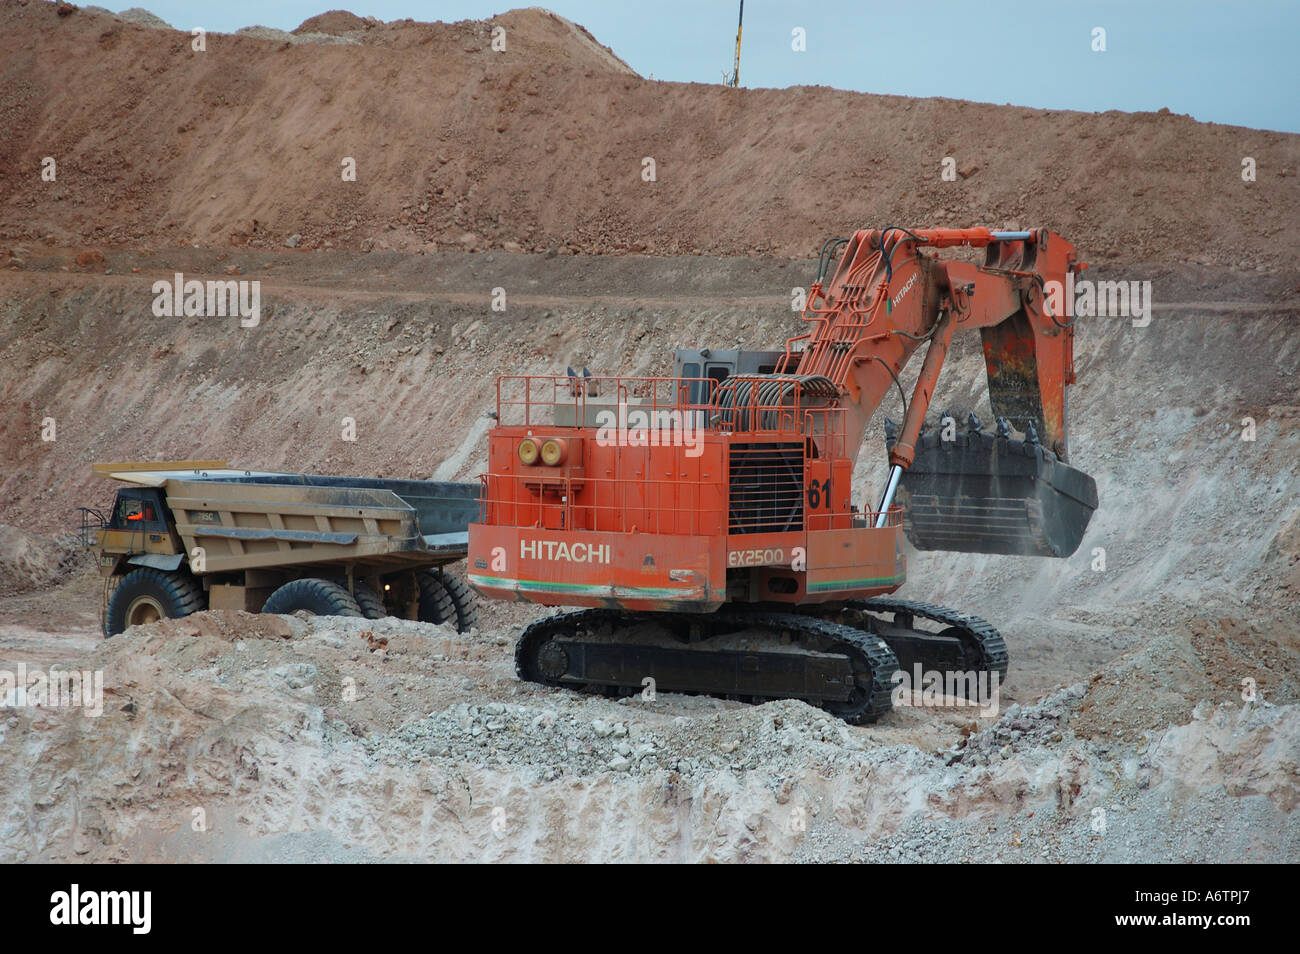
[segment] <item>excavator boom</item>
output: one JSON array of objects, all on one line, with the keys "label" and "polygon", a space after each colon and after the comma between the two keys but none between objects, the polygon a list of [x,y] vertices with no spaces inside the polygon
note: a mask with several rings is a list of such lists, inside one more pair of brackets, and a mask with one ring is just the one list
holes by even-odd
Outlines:
[{"label": "excavator boom", "polygon": [[[1067,276],[1081,269],[1074,246],[1047,229],[999,233],[984,229],[887,229],[858,231],[851,238],[827,242],[804,314],[812,330],[789,341],[784,366],[801,376],[824,376],[839,388],[851,416],[850,430],[861,434],[914,352],[926,343],[924,361],[899,429],[886,422],[892,473],[879,510],[888,511],[896,489],[904,506],[906,533],[918,548],[1022,555],[1069,556],[1078,546],[1097,501],[1094,481],[1068,465],[1067,387],[1074,382],[1072,324],[1053,315],[1049,302],[1067,285]],[[995,435],[982,435],[978,418],[949,419],[922,439],[929,405],[954,332],[959,328],[981,332],[991,406],[998,428]],[[934,251],[955,247],[984,250],[983,263],[940,259]],[[838,245],[845,246],[832,280],[825,282],[825,273]]]}]

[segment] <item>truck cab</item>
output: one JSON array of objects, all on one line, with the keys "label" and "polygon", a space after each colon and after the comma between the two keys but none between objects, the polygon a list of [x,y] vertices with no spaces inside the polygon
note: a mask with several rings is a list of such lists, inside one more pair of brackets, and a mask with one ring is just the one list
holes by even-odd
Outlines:
[{"label": "truck cab", "polygon": [[175,529],[174,520],[165,502],[162,489],[153,487],[126,487],[118,490],[108,520],[98,531],[99,566],[101,574],[106,576],[124,572],[123,565],[130,564],[174,571],[182,562],[183,544]]}]

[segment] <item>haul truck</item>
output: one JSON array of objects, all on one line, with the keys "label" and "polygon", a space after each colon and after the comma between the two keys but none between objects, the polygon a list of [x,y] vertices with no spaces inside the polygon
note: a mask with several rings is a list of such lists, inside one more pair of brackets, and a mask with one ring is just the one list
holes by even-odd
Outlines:
[{"label": "haul truck", "polygon": [[388,615],[434,623],[453,622],[461,632],[474,625],[476,608],[466,584],[446,568],[467,556],[467,525],[478,516],[479,484],[469,483],[326,476],[231,469],[223,460],[95,464],[94,473],[124,482],[109,513],[82,507],[82,543],[96,550],[105,584],[102,616],[105,635],[112,636],[131,626],[216,609],[379,618]]}]

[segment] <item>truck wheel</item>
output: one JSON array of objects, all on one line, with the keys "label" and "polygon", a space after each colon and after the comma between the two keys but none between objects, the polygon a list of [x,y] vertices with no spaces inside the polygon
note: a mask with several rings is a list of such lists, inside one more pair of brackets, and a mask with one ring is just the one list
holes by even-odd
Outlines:
[{"label": "truck wheel", "polygon": [[419,611],[419,621],[434,623],[454,622],[458,631],[465,632],[476,625],[477,609],[472,593],[464,582],[452,574],[435,570],[424,570],[417,575],[420,590]]},{"label": "truck wheel", "polygon": [[473,593],[465,582],[458,577],[444,572],[442,580],[450,595],[456,614],[458,631],[465,632],[474,627],[477,622],[477,607]]},{"label": "truck wheel", "polygon": [[288,583],[275,590],[260,611],[269,614],[291,614],[302,609],[314,615],[327,616],[362,617],[363,613],[356,599],[342,586],[332,581],[315,578],[302,578]]},{"label": "truck wheel", "polygon": [[363,616],[368,619],[381,619],[391,615],[387,610],[381,597],[367,584],[361,581],[354,581],[353,594]]},{"label": "truck wheel", "polygon": [[139,568],[127,573],[114,589],[107,608],[104,630],[106,636],[117,635],[131,626],[155,622],[161,619],[183,617],[206,608],[202,586],[190,575],[178,572],[170,572],[149,568]]}]

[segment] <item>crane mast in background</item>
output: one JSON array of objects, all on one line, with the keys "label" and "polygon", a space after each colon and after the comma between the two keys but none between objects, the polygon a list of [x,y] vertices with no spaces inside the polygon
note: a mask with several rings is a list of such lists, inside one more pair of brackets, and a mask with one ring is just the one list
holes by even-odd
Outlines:
[{"label": "crane mast in background", "polygon": [[740,0],[740,5],[738,25],[734,58],[733,71],[727,84],[734,88],[738,87],[741,44],[741,39],[743,27],[743,14],[744,0]]}]

